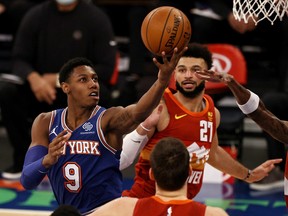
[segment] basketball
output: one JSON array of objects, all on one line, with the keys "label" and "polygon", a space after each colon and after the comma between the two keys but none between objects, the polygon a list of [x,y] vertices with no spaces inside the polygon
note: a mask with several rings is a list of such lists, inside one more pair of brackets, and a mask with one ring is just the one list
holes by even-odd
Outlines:
[{"label": "basketball", "polygon": [[180,10],[174,7],[167,6],[163,6],[155,9],[148,13],[144,19],[142,23],[141,30],[141,37],[143,42],[145,46],[149,51],[155,55],[160,56],[162,51],[165,51],[166,55],[172,55],[174,48],[177,47],[180,51],[189,43],[191,36],[191,27],[190,22],[184,13]]}]

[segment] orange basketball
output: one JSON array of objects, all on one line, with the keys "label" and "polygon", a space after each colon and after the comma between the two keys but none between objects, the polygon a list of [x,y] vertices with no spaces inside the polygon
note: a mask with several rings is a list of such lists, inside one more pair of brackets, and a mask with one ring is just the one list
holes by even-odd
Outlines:
[{"label": "orange basketball", "polygon": [[189,21],[185,14],[180,10],[174,7],[167,6],[163,6],[155,9],[150,12],[144,19],[142,23],[141,30],[141,34],[142,40],[147,49],[155,55],[161,56],[161,52],[164,51],[167,55],[171,55],[176,46],[180,51],[189,43],[191,35],[191,26]]}]

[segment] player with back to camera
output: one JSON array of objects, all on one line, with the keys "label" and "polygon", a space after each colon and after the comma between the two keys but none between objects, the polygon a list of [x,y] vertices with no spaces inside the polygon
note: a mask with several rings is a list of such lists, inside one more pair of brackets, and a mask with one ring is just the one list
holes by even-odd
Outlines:
[{"label": "player with back to camera", "polygon": [[186,49],[179,51],[175,48],[173,55],[169,61],[163,51],[162,55],[163,63],[159,63],[154,57],[153,61],[159,69],[158,78],[148,91],[141,98],[137,103],[126,107],[113,107],[106,109],[98,105],[100,91],[97,72],[91,62],[85,58],[77,58],[69,60],[62,68],[59,75],[59,80],[62,90],[67,96],[68,107],[37,115],[33,123],[32,130],[32,142],[26,154],[23,170],[21,177],[21,182],[25,189],[35,189],[47,174],[58,204],[72,205],[78,209],[81,214],[87,214],[109,201],[121,196],[122,188],[122,175],[119,169],[119,158],[122,147],[123,135],[135,129],[139,123],[149,116],[152,111],[158,104],[164,91],[168,84],[172,73],[180,57]]},{"label": "player with back to camera", "polygon": [[205,163],[208,163],[215,168],[236,178],[250,183],[261,180],[273,169],[275,163],[279,163],[282,159],[269,160],[265,162],[251,171],[229,155],[218,143],[217,128],[220,123],[220,115],[219,110],[215,107],[212,98],[205,94],[205,82],[195,76],[195,72],[199,70],[206,70],[212,67],[212,55],[208,48],[200,44],[189,44],[188,49],[180,59],[174,71],[174,77],[176,81],[176,91],[167,88],[160,103],[163,107],[161,112],[155,112],[155,114],[159,113],[159,115],[152,115],[139,125],[136,130],[124,137],[120,168],[123,169],[131,164],[136,157],[138,149],[142,149],[138,160],[135,166],[135,174],[134,183],[130,190],[123,191],[122,195],[139,198],[151,196],[155,193],[155,184],[153,180],[149,179],[149,171],[150,165],[149,156],[154,145],[163,137],[172,136],[183,141],[190,153],[191,159],[192,172],[188,179],[188,198],[191,199],[197,195],[202,186]]},{"label": "player with back to camera", "polygon": [[149,173],[151,179],[155,180],[156,192],[154,196],[140,199],[128,197],[122,197],[114,200],[104,205],[88,216],[128,216],[133,215],[137,216],[158,215],[166,215],[183,216],[187,215],[204,216],[225,216],[228,214],[221,208],[207,206],[187,198],[187,178],[191,172],[190,157],[185,145],[178,139],[171,137],[167,137],[162,139],[161,139],[153,149],[150,156],[151,166]]}]

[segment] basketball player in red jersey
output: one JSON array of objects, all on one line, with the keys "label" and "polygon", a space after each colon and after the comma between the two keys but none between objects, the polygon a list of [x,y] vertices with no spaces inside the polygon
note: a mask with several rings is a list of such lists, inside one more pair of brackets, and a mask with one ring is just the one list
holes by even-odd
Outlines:
[{"label": "basketball player in red jersey", "polygon": [[[232,75],[211,71],[203,70],[205,71],[200,71],[196,74],[199,78],[214,82],[222,82],[226,84],[229,88],[235,97],[238,105],[242,112],[247,115],[252,119],[266,132],[275,139],[285,144],[288,144],[288,121],[281,120],[279,119],[265,107],[264,103],[261,100],[258,95],[247,89],[237,82]],[[285,174],[284,183],[284,190],[286,205],[288,208],[288,161],[286,160]]]},{"label": "basketball player in red jersey", "polygon": [[140,198],[150,196],[155,193],[155,184],[153,180],[149,179],[149,172],[150,164],[149,157],[152,149],[159,140],[164,137],[172,136],[183,141],[190,154],[191,160],[192,172],[188,179],[188,198],[192,199],[201,189],[205,164],[207,162],[215,168],[236,178],[251,182],[258,181],[265,177],[274,167],[274,163],[279,163],[282,159],[269,160],[251,171],[230,156],[223,148],[218,145],[217,128],[220,121],[220,114],[218,109],[214,107],[213,101],[209,96],[204,93],[205,89],[205,81],[196,77],[195,72],[202,70],[209,70],[212,66],[212,56],[210,51],[205,47],[199,44],[189,44],[188,49],[180,59],[174,71],[174,77],[176,81],[176,91],[166,89],[161,102],[163,109],[155,126],[147,124],[149,119],[138,126],[137,130],[129,134],[124,138],[123,149],[120,159],[126,161],[120,163],[120,168],[122,169],[129,165],[132,160],[128,162],[123,159],[128,158],[133,159],[133,157],[127,156],[135,146],[144,146],[137,163],[135,167],[135,174],[134,183],[130,190],[123,191],[122,196],[127,196]]},{"label": "basketball player in red jersey", "polygon": [[99,208],[89,216],[102,216],[106,215],[113,216],[129,216],[166,215],[183,216],[187,215],[202,216],[224,216],[229,215],[221,208],[207,206],[187,198],[187,179],[191,171],[190,162],[190,157],[185,145],[178,139],[169,137],[168,137],[160,140],[152,151],[150,156],[151,166],[149,173],[150,178],[156,180],[156,193],[154,196],[140,199],[128,197],[119,198],[110,202]]}]

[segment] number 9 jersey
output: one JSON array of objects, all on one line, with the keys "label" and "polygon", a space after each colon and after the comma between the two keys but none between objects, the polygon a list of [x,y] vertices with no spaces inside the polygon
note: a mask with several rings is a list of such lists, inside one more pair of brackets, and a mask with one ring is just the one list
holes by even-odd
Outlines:
[{"label": "number 9 jersey", "polygon": [[71,133],[71,136],[64,146],[64,150],[57,163],[49,169],[47,174],[49,179],[58,204],[62,204],[71,205],[75,207],[83,214],[91,211],[105,203],[121,196],[122,188],[122,175],[119,169],[119,164],[120,152],[115,150],[106,142],[100,126],[101,118],[106,109],[97,105],[90,118],[83,124],[73,131],[69,129],[65,121],[67,112],[67,108],[53,111],[49,127],[49,143],[65,128]]}]

